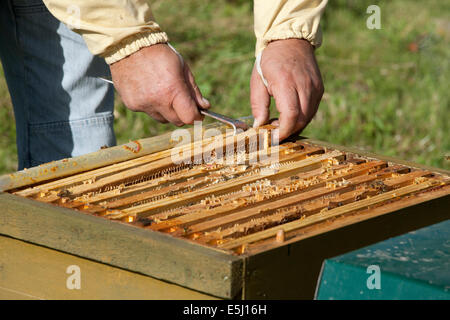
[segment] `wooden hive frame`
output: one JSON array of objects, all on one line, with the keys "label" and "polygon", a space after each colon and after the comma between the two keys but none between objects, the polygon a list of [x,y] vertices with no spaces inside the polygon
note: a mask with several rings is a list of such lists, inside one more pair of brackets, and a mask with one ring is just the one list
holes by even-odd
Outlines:
[{"label": "wooden hive frame", "polygon": [[[278,148],[280,165],[271,173],[261,172],[261,167],[246,165],[251,152],[247,147],[243,165],[175,165],[169,161],[175,144],[167,135],[148,141],[140,141],[76,159],[65,160],[1,178],[0,182],[5,192],[0,195],[0,234],[31,242],[154,277],[218,297],[232,299],[277,298],[312,298],[321,263],[325,259],[427,225],[447,219],[450,189],[448,172],[312,140],[300,138],[283,144]],[[189,157],[195,156],[195,143],[179,147],[193,151]],[[256,134],[261,140],[267,139],[250,130],[246,135]],[[234,178],[224,180],[224,172]],[[201,144],[208,145],[210,141],[202,140]]]}]

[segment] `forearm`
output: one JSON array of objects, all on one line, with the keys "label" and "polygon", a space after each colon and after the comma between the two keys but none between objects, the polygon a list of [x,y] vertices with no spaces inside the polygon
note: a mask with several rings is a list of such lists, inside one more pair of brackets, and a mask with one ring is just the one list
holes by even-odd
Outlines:
[{"label": "forearm", "polygon": [[324,10],[328,0],[254,0],[254,5],[255,33],[257,40],[255,52],[257,56],[271,41],[292,38],[304,39],[308,41],[315,47],[320,46],[322,38],[319,25],[321,16]]},{"label": "forearm", "polygon": [[49,10],[54,16],[67,25],[74,31],[82,35],[90,51],[94,54],[104,57],[107,63],[111,64],[128,56],[144,47],[159,43],[163,43],[168,41],[166,33],[161,30],[159,26],[154,20],[152,13],[147,1],[143,0],[64,0],[43,0]]}]

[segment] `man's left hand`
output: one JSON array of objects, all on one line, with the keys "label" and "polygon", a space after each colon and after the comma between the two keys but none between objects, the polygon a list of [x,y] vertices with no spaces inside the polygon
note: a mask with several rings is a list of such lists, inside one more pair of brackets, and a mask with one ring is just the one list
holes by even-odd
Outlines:
[{"label": "man's left hand", "polygon": [[316,114],[324,89],[320,71],[315,58],[313,46],[305,40],[294,39],[272,41],[264,50],[261,59],[261,70],[269,86],[265,86],[255,66],[253,70],[251,81],[251,100],[252,112],[257,126],[265,124],[269,121],[270,96],[275,97],[276,107],[280,114],[279,119],[279,140],[281,141],[293,134],[302,131]]}]

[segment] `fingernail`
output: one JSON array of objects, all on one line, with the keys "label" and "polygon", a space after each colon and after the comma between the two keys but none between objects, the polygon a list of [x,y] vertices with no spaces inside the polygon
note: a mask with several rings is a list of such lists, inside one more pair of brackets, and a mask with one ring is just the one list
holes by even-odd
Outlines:
[{"label": "fingernail", "polygon": [[202,96],[202,101],[204,105],[205,106],[209,107],[210,105],[210,104],[209,100],[203,97]]},{"label": "fingernail", "polygon": [[276,146],[279,145],[279,129],[274,129],[273,131],[272,129],[271,136],[271,140],[272,146]]},{"label": "fingernail", "polygon": [[258,128],[260,125],[260,121],[256,118],[254,119],[253,128]]}]

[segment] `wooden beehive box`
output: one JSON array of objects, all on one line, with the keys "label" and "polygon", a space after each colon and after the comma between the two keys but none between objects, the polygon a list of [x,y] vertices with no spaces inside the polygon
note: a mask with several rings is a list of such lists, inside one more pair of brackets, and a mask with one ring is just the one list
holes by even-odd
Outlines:
[{"label": "wooden beehive box", "polygon": [[[234,137],[224,133],[225,146],[234,145],[234,151],[217,155],[213,139],[206,139],[178,147],[177,154],[189,151],[183,162],[176,164],[173,160],[175,142],[167,135],[134,142],[78,158],[62,160],[0,178],[0,187],[4,191],[0,196],[0,234],[12,237],[139,273],[216,297],[231,299],[312,298],[323,260],[449,218],[450,175],[446,171],[421,166],[307,139],[297,138],[272,148],[276,151],[277,163],[257,162],[260,150],[252,149],[252,137],[256,137],[257,144],[267,147],[271,127],[264,131],[251,130]],[[209,158],[195,161],[199,146],[208,149]],[[239,148],[236,141],[243,136],[243,147]],[[234,161],[217,161],[226,156]]]}]

